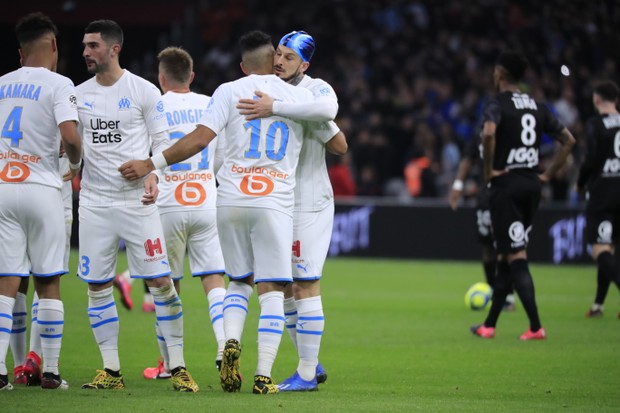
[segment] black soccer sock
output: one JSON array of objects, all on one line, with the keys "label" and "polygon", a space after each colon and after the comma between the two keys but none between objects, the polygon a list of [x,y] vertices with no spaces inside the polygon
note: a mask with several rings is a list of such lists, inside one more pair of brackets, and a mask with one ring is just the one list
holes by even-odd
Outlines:
[{"label": "black soccer sock", "polygon": [[510,290],[511,286],[511,281],[509,265],[506,261],[499,261],[497,264],[497,274],[495,280],[495,287],[493,290],[492,304],[484,324],[487,327],[495,327],[498,319],[503,307],[506,297]]},{"label": "black soccer sock", "polygon": [[609,289],[611,282],[617,271],[617,267],[613,255],[608,251],[604,251],[597,256],[597,286],[595,300],[595,304],[603,305]]},{"label": "black soccer sock", "polygon": [[489,261],[483,261],[483,266],[487,284],[489,284],[494,290],[495,286],[497,266],[497,262],[496,260],[493,260]]},{"label": "black soccer sock", "polygon": [[535,293],[533,281],[529,270],[528,263],[525,259],[518,259],[510,263],[510,273],[514,287],[524,307],[530,323],[530,328],[532,332],[538,331],[541,327],[539,316],[535,299]]}]

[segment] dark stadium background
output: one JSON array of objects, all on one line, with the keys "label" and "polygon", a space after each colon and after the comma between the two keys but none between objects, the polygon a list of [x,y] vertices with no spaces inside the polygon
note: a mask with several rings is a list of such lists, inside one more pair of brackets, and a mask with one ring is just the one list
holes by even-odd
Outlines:
[{"label": "dark stadium background", "polygon": [[[78,84],[88,78],[80,51],[83,29],[89,21],[102,18],[115,19],[125,30],[125,43],[120,64],[137,74],[156,82],[156,52],[169,45],[184,46],[195,58],[195,91],[211,94],[220,83],[241,77],[236,41],[242,33],[256,28],[272,34],[275,41],[292,30],[305,30],[315,37],[318,49],[307,74],[327,80],[337,91],[340,107],[337,122],[349,139],[350,155],[343,160],[355,183],[355,197],[339,204],[369,206],[391,204],[438,208],[439,234],[450,230],[440,226],[447,207],[446,198],[463,146],[478,133],[480,112],[485,99],[492,93],[491,70],[498,51],[508,47],[523,49],[532,64],[523,86],[534,97],[547,100],[552,109],[579,140],[570,163],[544,191],[544,207],[567,212],[555,218],[573,220],[565,226],[571,234],[569,244],[583,243],[576,223],[583,205],[572,189],[581,160],[583,123],[593,112],[590,97],[591,83],[602,78],[618,81],[620,54],[620,2],[609,0],[600,1],[444,0],[310,1],[234,0],[64,1],[31,1],[4,3],[0,15],[0,32],[3,42],[0,70],[2,74],[19,66],[13,27],[18,18],[31,11],[41,11],[49,15],[59,27],[60,71]],[[429,166],[423,170],[420,193],[411,196],[403,172],[409,161],[427,159]],[[461,254],[475,259],[478,255],[476,241],[467,243]],[[374,250],[352,249],[352,253],[374,255]],[[568,78],[559,71],[563,64],[571,70]],[[470,205],[477,187],[469,184],[470,198]],[[551,143],[545,146],[545,157],[554,150]],[[417,216],[413,212],[409,218],[414,229]],[[558,221],[541,223],[550,230]],[[381,244],[381,251],[399,249]],[[330,157],[330,167],[341,161]],[[539,260],[552,261],[548,254]],[[463,240],[473,240],[470,232]],[[547,243],[554,243],[550,234]]]}]

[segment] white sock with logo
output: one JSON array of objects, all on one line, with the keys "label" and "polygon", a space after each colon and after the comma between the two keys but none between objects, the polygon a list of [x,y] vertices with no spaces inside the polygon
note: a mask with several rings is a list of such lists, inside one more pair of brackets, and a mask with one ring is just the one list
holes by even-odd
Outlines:
[{"label": "white sock with logo", "polygon": [[259,296],[259,300],[261,311],[258,328],[258,361],[255,375],[261,375],[271,377],[271,370],[280,344],[285,323],[284,311],[283,306],[284,296],[283,292],[276,291],[272,291]]},{"label": "white sock with logo", "polygon": [[284,298],[284,313],[286,321],[286,327],[288,334],[292,341],[294,346],[297,348],[296,327],[298,316],[297,305],[294,297]]},{"label": "white sock with logo", "polygon": [[223,311],[223,321],[226,339],[234,339],[240,342],[242,335],[244,326],[248,311],[249,299],[253,292],[253,287],[245,283],[234,281],[230,281],[224,300]]},{"label": "white sock with logo", "polygon": [[58,365],[64,329],[64,307],[62,301],[55,299],[40,299],[38,313],[38,327],[41,341],[43,364],[42,371],[58,374]]},{"label": "white sock with logo", "polygon": [[113,288],[110,287],[100,291],[88,291],[89,300],[88,305],[88,314],[91,326],[103,360],[103,368],[114,371],[120,371],[120,363],[118,351],[119,319],[113,293]]},{"label": "white sock with logo", "polygon": [[0,295],[0,374],[5,375],[7,374],[6,361],[6,357],[8,350],[13,320],[13,308],[15,304],[15,299],[11,297]]},{"label": "white sock with logo", "polygon": [[14,366],[19,366],[23,364],[26,356],[27,314],[26,295],[22,293],[18,292],[16,296],[16,299],[13,310],[13,321],[10,339],[10,345],[14,361]]},{"label": "white sock with logo", "polygon": [[30,331],[29,350],[36,353],[39,357],[42,355],[41,340],[40,336],[37,322],[38,318],[38,312],[39,300],[38,295],[35,290],[33,297],[33,302],[31,306],[31,326]]},{"label": "white sock with logo", "polygon": [[297,300],[298,315],[297,330],[297,338],[299,361],[297,370],[301,378],[307,381],[313,379],[316,375],[316,367],[318,363],[318,358],[321,340],[324,329],[324,317],[322,301],[320,296]]},{"label": "white sock with logo", "polygon": [[149,290],[154,300],[157,323],[161,331],[161,335],[164,339],[167,347],[169,358],[169,367],[171,370],[179,367],[185,367],[183,351],[183,310],[181,301],[172,282],[162,288],[154,287],[149,287]]},{"label": "white sock with logo", "polygon": [[226,288],[214,288],[208,293],[207,297],[209,308],[209,315],[211,320],[212,326],[218,347],[217,356],[218,361],[222,358],[223,349],[225,344],[226,338],[224,330],[223,310],[223,306],[226,293]]}]

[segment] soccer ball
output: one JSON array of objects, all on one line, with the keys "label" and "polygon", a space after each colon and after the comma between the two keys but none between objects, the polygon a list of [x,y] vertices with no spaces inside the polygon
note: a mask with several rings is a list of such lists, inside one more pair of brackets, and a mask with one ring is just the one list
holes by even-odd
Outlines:
[{"label": "soccer ball", "polygon": [[486,309],[491,301],[492,295],[492,290],[490,286],[486,283],[482,282],[478,282],[470,287],[467,292],[465,296],[465,306],[473,310],[482,310]]}]

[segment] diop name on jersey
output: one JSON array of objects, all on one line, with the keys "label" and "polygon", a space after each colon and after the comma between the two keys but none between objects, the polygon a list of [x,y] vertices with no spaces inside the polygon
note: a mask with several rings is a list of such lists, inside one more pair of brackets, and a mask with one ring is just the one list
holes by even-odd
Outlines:
[{"label": "diop name on jersey", "polygon": [[164,174],[164,180],[167,182],[173,182],[194,181],[209,181],[213,179],[213,174],[209,172],[201,173],[188,172],[186,173],[168,174]]},{"label": "diop name on jersey", "polygon": [[18,160],[25,163],[38,163],[41,161],[41,157],[39,156],[27,154],[20,154],[13,151],[8,151],[0,153],[0,160]]},{"label": "diop name on jersey", "polygon": [[287,179],[290,175],[285,173],[280,172],[270,169],[262,167],[245,167],[236,165],[232,165],[231,171],[234,173],[245,174],[260,174],[272,177],[272,178]]}]

